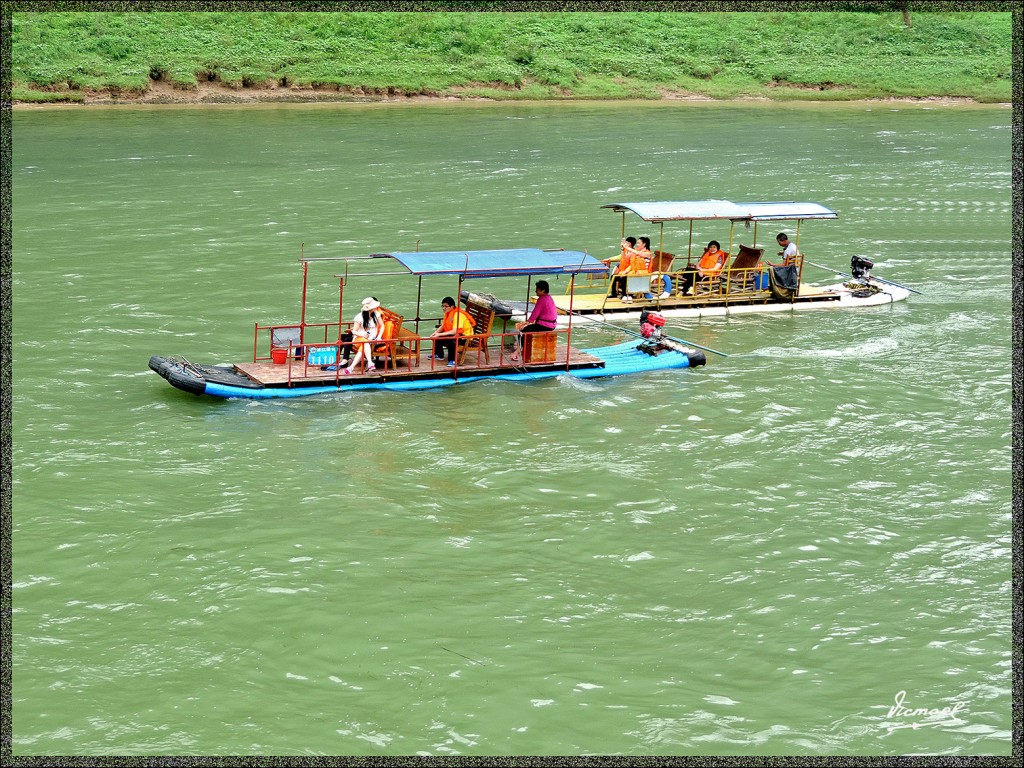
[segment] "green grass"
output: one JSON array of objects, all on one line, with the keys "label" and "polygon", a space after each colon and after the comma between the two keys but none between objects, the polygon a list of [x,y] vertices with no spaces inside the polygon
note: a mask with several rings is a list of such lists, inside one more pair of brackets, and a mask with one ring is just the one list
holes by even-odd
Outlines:
[{"label": "green grass", "polygon": [[278,84],[348,89],[389,89],[402,94],[464,94],[499,98],[658,98],[667,90],[723,99],[750,96],[781,98],[969,97],[982,101],[1011,101],[1011,13],[914,13],[908,29],[899,13],[232,13],[50,13],[15,13],[12,17],[12,80],[15,100],[70,99],[86,90],[140,93],[160,79],[186,90],[211,79],[239,88]]}]

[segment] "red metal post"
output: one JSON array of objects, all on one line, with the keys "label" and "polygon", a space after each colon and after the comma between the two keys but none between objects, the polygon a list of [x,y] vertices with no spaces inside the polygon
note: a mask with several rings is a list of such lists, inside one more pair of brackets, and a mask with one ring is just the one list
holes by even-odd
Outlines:
[{"label": "red metal post", "polygon": [[303,261],[303,272],[302,295],[301,303],[300,326],[300,343],[304,341],[305,322],[306,310],[307,285],[308,269],[308,262]]},{"label": "red metal post", "polygon": [[[570,296],[569,317],[568,326],[566,334],[566,370],[570,370],[570,358],[571,342],[572,324],[574,301],[574,288],[575,274],[570,276]],[[556,333],[557,331],[557,323],[556,325]]]},{"label": "red metal post", "polygon": [[339,279],[339,316],[338,335],[339,341],[342,333],[341,328],[344,321],[343,314],[344,279],[343,277]]}]

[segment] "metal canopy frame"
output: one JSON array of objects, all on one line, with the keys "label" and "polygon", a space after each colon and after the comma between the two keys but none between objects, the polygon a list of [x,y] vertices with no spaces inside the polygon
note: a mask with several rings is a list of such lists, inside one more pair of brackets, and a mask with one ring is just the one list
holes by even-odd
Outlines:
[{"label": "metal canopy frame", "polygon": [[608,267],[585,252],[556,249],[520,248],[482,251],[397,252],[374,255],[390,257],[404,266],[413,275],[461,275],[463,279],[512,276],[595,274],[606,272]]},{"label": "metal canopy frame", "polygon": [[[300,344],[305,342],[308,271],[310,262],[339,261],[344,262],[344,272],[333,276],[339,279],[338,312],[339,339],[344,320],[344,296],[346,284],[350,278],[349,262],[367,262],[379,259],[389,259],[404,267],[406,271],[357,271],[352,277],[415,275],[418,283],[415,322],[418,335],[421,319],[423,277],[452,276],[458,279],[457,296],[461,297],[463,283],[466,279],[527,276],[527,304],[534,276],[567,275],[570,279],[570,295],[577,274],[603,274],[608,272],[609,267],[584,251],[557,249],[522,248],[479,251],[426,251],[379,253],[357,256],[319,257],[304,257],[304,242],[299,260],[303,268],[300,317]],[[570,298],[570,317],[566,335],[566,343],[571,345],[572,323],[572,304]]]},{"label": "metal canopy frame", "polygon": [[712,199],[696,201],[669,201],[612,203],[601,206],[622,214],[621,237],[625,237],[627,210],[645,221],[659,225],[659,252],[664,252],[664,225],[666,221],[690,221],[687,251],[687,259],[692,260],[693,221],[730,220],[729,253],[733,248],[735,223],[753,224],[753,247],[756,247],[758,222],[773,221],[796,221],[796,242],[798,249],[802,221],[809,219],[838,219],[838,213],[820,204],[811,202],[777,201],[735,203],[725,200]]},{"label": "metal canopy frame", "polygon": [[630,211],[645,221],[656,223],[669,221],[726,219],[736,221],[798,220],[809,219],[838,219],[838,214],[822,205],[810,202],[781,201],[777,202],[753,202],[735,203],[723,200],[712,199],[696,201],[672,201],[613,203],[600,206],[619,212]]}]

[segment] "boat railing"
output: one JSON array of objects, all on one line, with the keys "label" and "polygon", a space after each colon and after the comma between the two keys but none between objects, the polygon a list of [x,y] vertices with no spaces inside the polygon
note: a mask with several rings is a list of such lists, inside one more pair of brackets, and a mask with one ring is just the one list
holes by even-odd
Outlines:
[{"label": "boat railing", "polygon": [[[764,294],[768,290],[767,263],[760,263],[755,266],[738,268],[726,267],[710,278],[701,277],[694,266],[686,265],[682,269],[630,274],[628,285],[632,286],[641,281],[645,289],[643,293],[652,295],[648,298],[679,298],[685,295],[708,297],[756,296]],[[602,285],[595,281],[593,287],[600,290],[608,298],[613,298],[613,286],[609,281]],[[670,278],[669,287],[663,281],[663,277]],[[631,287],[628,293],[639,293]],[[667,290],[669,297],[661,297]]]},{"label": "boat railing", "polygon": [[[290,357],[294,355],[296,349],[309,344],[324,344],[331,340],[339,338],[343,328],[349,327],[351,323],[330,322],[310,324],[294,323],[270,325],[255,324],[254,335],[253,361],[258,362],[272,359],[274,349],[288,349]],[[266,346],[261,347],[260,339],[263,333]]]},{"label": "boat railing", "polygon": [[564,292],[567,295],[580,288],[587,289],[593,289],[600,288],[608,290],[613,276],[611,269],[607,272],[601,273],[589,273],[577,277],[575,284],[571,283],[567,284]]},{"label": "boat railing", "polygon": [[[569,328],[557,328],[551,331],[522,334],[523,345],[518,350],[521,333],[517,330],[498,333],[492,332],[484,336],[485,343],[468,349],[465,354],[465,362],[459,363],[460,355],[456,355],[456,371],[461,368],[499,367],[568,364],[570,357]],[[418,337],[431,370],[441,370],[447,367],[445,362],[433,359],[433,337]]]},{"label": "boat railing", "polygon": [[[415,368],[429,372],[453,371],[457,376],[460,369],[476,370],[484,368],[497,368],[569,365],[572,354],[569,343],[570,328],[557,328],[551,331],[539,332],[522,335],[522,346],[518,345],[522,334],[517,330],[483,335],[484,343],[462,349],[459,344],[454,366],[448,366],[446,361],[433,359],[434,337],[408,332],[398,337],[374,344],[374,356],[380,364],[379,369],[386,373],[395,370],[396,361],[404,360],[407,371],[411,373]],[[322,370],[334,370],[336,382],[340,378],[344,364],[338,365],[347,347],[351,347],[353,342],[340,340],[340,332],[352,323],[320,323],[303,326],[299,324],[256,326],[257,339],[262,330],[270,338],[275,330],[303,330],[301,344],[289,339],[288,345],[277,347],[283,359],[274,362],[286,363],[288,385],[295,380],[308,379],[313,375],[322,380]],[[254,362],[265,361],[274,357],[255,354]]]}]

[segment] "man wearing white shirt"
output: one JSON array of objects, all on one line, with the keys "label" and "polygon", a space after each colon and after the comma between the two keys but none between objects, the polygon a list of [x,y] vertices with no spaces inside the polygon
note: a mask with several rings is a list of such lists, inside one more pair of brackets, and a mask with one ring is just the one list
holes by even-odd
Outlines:
[{"label": "man wearing white shirt", "polygon": [[783,257],[783,264],[795,263],[796,258],[799,254],[798,249],[795,243],[790,242],[786,233],[779,233],[776,238],[779,245],[784,249],[777,254]]}]

